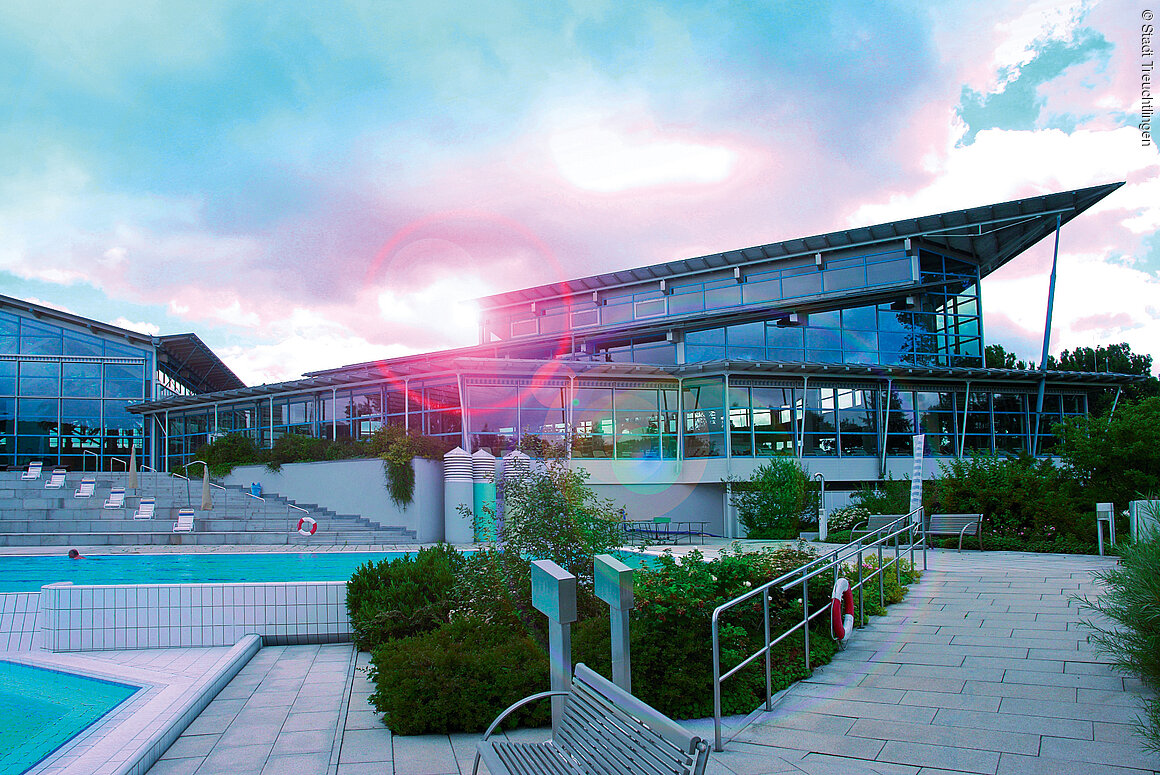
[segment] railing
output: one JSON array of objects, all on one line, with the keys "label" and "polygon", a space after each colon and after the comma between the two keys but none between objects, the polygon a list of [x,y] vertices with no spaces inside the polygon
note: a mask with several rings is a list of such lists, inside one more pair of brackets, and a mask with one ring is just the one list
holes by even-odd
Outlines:
[{"label": "railing", "polygon": [[[809,579],[831,572],[835,583],[840,575],[842,561],[857,557],[858,583],[851,588],[858,590],[859,627],[864,619],[864,586],[866,581],[878,575],[880,604],[885,605],[883,573],[890,564],[894,565],[897,580],[901,585],[900,538],[905,534],[912,567],[915,561],[915,545],[921,545],[924,571],[926,567],[927,543],[921,506],[870,534],[817,558],[717,607],[712,614],[713,691],[714,707],[714,750],[723,751],[721,690],[723,682],[751,664],[761,656],[765,656],[765,710],[771,710],[772,688],[772,648],[800,629],[804,632],[804,665],[807,673],[811,670],[809,648],[810,635],[809,624],[814,619],[830,610],[830,602],[811,613],[809,605]],[[762,596],[765,646],[722,675],[721,667],[719,627],[721,614],[758,596]],[[802,620],[775,638],[771,639],[770,618],[770,591],[775,588],[783,592],[801,586]],[[877,548],[877,568],[867,578],[864,574],[864,552]],[[884,548],[893,540],[894,558],[884,564]]]},{"label": "railing", "polygon": [[[125,466],[125,470],[128,471],[129,465],[127,461],[123,459],[116,457],[109,457],[110,463],[115,462],[119,462]],[[111,471],[113,466],[110,466]]]},{"label": "railing", "polygon": [[100,459],[98,454],[89,450],[82,450],[82,472],[87,472],[87,456],[93,456],[95,459],[94,471],[99,471]]}]

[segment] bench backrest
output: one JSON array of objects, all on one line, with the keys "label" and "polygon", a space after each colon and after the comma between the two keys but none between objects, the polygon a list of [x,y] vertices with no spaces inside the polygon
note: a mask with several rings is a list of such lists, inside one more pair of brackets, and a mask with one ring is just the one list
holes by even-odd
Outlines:
[{"label": "bench backrest", "polygon": [[981,523],[982,514],[932,514],[928,519],[927,532],[935,534],[951,534],[958,535],[967,527],[975,523]]},{"label": "bench backrest", "polygon": [[885,527],[905,516],[902,514],[870,514],[866,526],[859,530],[867,532],[873,532]]},{"label": "bench backrest", "polygon": [[577,663],[571,689],[558,729],[554,731],[554,742],[584,764],[586,772],[614,775],[652,775],[658,772],[695,775],[703,773],[710,748],[706,742],[663,714],[581,664]]}]

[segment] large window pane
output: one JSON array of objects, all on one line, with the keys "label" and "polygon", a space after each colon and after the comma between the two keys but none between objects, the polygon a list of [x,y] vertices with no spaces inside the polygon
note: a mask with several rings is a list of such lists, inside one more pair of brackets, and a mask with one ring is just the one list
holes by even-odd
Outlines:
[{"label": "large window pane", "polygon": [[836,428],[836,406],[835,391],[830,388],[810,388],[805,391],[805,404],[803,446],[803,455],[836,455],[838,451]]},{"label": "large window pane", "polygon": [[612,404],[612,390],[608,388],[591,388],[581,387],[576,389],[573,411],[573,453],[574,457],[593,458],[606,458],[612,456],[615,433]]},{"label": "large window pane", "polygon": [[858,389],[838,389],[836,397],[839,417],[842,454],[847,456],[878,455],[877,391]]}]

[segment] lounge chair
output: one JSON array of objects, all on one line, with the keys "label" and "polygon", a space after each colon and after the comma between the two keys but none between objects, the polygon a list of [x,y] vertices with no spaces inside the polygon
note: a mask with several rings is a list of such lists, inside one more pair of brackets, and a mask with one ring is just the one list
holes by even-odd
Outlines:
[{"label": "lounge chair", "polygon": [[152,519],[155,511],[155,497],[141,497],[138,508],[133,515],[133,519]]},{"label": "lounge chair", "polygon": [[178,519],[173,526],[172,533],[182,532],[191,533],[193,529],[194,509],[190,508],[183,508],[179,510]]},{"label": "lounge chair", "polygon": [[96,483],[95,477],[85,477],[82,480],[78,489],[74,491],[74,498],[89,498],[94,494]]},{"label": "lounge chair", "polygon": [[35,480],[40,478],[42,472],[43,464],[41,461],[33,461],[28,464],[28,469],[19,477],[23,480]]},{"label": "lounge chair", "polygon": [[125,488],[121,486],[115,486],[111,488],[110,493],[103,505],[103,509],[120,509],[124,508],[125,494]]},{"label": "lounge chair", "polygon": [[64,487],[67,471],[63,468],[55,468],[52,472],[48,481],[46,481],[45,488],[48,489],[60,489]]}]

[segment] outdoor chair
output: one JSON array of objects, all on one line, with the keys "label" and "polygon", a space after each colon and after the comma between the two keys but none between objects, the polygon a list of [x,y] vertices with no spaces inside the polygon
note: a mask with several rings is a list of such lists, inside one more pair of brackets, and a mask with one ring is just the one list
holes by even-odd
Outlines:
[{"label": "outdoor chair", "polygon": [[133,519],[152,519],[155,511],[155,497],[141,497],[139,503],[138,508],[133,515]]},{"label": "outdoor chair", "polygon": [[111,488],[110,493],[103,505],[103,509],[119,509],[124,508],[125,494],[125,488],[120,486],[115,486]]},{"label": "outdoor chair", "polygon": [[22,473],[20,478],[23,480],[35,480],[40,478],[42,472],[43,464],[41,461],[34,461],[29,463],[26,471]]},{"label": "outdoor chair", "polygon": [[74,498],[90,498],[95,492],[96,481],[95,477],[84,477],[82,480],[78,489],[74,491]]},{"label": "outdoor chair", "polygon": [[45,489],[60,489],[64,487],[67,471],[63,468],[55,468],[52,472],[48,480],[45,484]]},{"label": "outdoor chair", "polygon": [[193,531],[194,508],[181,508],[178,513],[178,519],[173,526],[172,532],[176,533],[181,532],[189,533]]}]

